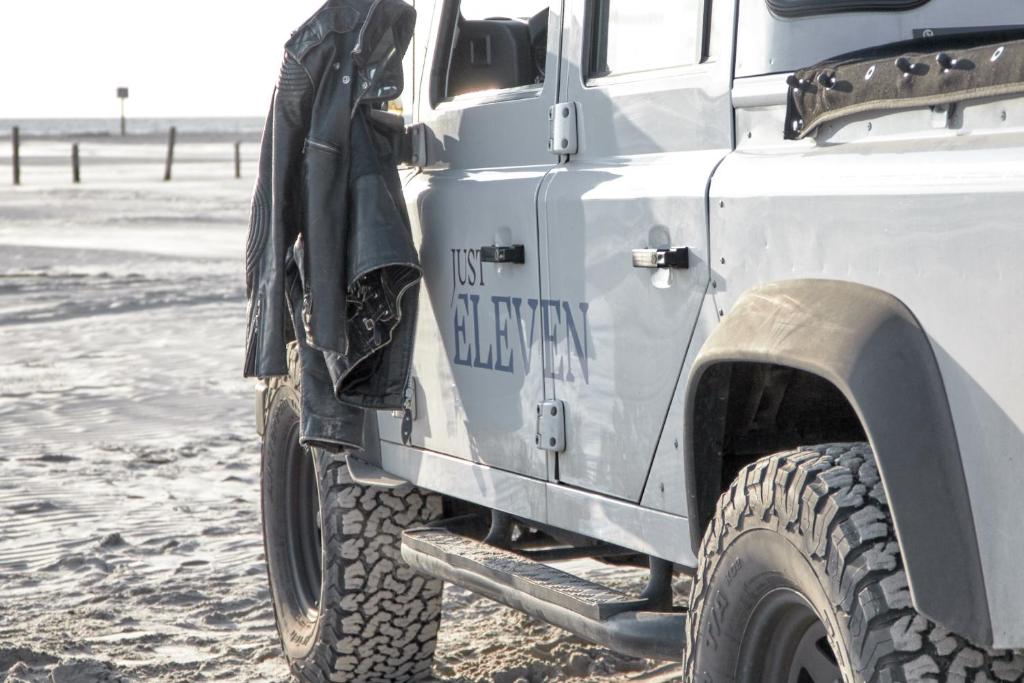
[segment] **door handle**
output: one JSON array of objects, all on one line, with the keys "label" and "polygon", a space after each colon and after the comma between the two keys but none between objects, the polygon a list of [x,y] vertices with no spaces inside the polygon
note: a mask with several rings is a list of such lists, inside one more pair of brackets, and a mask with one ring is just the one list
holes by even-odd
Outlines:
[{"label": "door handle", "polygon": [[519,264],[525,264],[525,245],[519,245],[497,246],[485,246],[480,248],[480,261],[498,264],[510,263]]},{"label": "door handle", "polygon": [[632,249],[632,259],[633,267],[640,268],[664,268],[689,269],[689,253],[687,247],[673,247],[664,249]]}]

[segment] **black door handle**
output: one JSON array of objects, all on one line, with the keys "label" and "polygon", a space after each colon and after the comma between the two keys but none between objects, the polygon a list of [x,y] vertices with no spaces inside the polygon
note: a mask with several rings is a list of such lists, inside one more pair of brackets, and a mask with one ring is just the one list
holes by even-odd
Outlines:
[{"label": "black door handle", "polygon": [[633,249],[632,254],[633,267],[642,268],[670,268],[687,269],[689,265],[689,255],[687,247],[676,247],[665,249]]},{"label": "black door handle", "polygon": [[509,245],[507,246],[485,246],[480,248],[480,261],[485,262],[500,264],[506,263],[525,264],[525,249],[524,245]]}]

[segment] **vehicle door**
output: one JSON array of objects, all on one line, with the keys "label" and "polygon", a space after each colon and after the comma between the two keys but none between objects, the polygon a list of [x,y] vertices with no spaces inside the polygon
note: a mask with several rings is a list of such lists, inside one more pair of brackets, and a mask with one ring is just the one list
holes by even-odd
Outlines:
[{"label": "vehicle door", "polygon": [[535,407],[544,392],[539,328],[539,258],[537,200],[542,180],[559,159],[547,150],[548,110],[556,101],[561,0],[447,0],[436,3],[430,40],[420,78],[417,119],[426,126],[426,156],[421,173],[406,186],[406,196],[424,271],[413,363],[414,417],[402,436],[399,417],[381,419],[381,438],[537,477],[546,476],[545,454],[534,445]]},{"label": "vehicle door", "polygon": [[630,500],[639,501],[709,280],[706,190],[714,168],[732,147],[730,87],[731,29],[711,39],[711,15],[731,22],[732,8],[709,0],[567,0],[561,100],[572,107],[558,116],[575,118],[577,139],[570,142],[571,130],[557,142],[576,147],[547,181],[541,204],[545,219],[541,306],[547,371],[553,397],[565,402],[566,450],[558,456],[557,478],[560,482]]}]

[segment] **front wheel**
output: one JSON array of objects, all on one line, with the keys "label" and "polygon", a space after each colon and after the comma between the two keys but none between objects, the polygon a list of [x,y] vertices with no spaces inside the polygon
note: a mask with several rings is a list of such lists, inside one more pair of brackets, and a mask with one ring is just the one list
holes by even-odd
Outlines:
[{"label": "front wheel", "polygon": [[400,535],[405,528],[430,522],[442,514],[442,497],[407,485],[393,490],[364,486],[352,481],[344,457],[300,446],[298,375],[294,370],[289,378],[272,380],[262,452],[261,484],[264,539],[271,594],[283,652],[296,679],[312,682],[416,681],[429,677],[440,616],[442,582],[417,575],[400,557]]},{"label": "front wheel", "polygon": [[1024,658],[1008,652],[992,652],[972,645],[914,611],[890,514],[872,451],[866,443],[815,446],[765,457],[744,469],[721,498],[702,543],[691,593],[684,680],[696,683],[874,683],[932,681],[1019,681],[1024,680]]}]

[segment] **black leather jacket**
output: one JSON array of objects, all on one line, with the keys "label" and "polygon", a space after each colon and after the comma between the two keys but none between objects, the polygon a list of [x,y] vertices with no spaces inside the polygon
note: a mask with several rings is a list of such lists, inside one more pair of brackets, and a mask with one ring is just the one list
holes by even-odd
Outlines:
[{"label": "black leather jacket", "polygon": [[[321,397],[306,408],[336,418],[339,408],[323,404],[331,394],[339,403],[362,408],[392,409],[401,407],[410,366],[420,271],[396,167],[398,137],[379,107],[402,93],[402,59],[413,32],[416,11],[400,0],[330,0],[290,38],[263,138],[246,251],[247,327],[244,375],[262,377],[287,375],[286,343],[298,338],[303,365],[320,364],[311,352],[322,358],[320,372],[332,391],[309,391]],[[324,442],[360,446],[353,435],[328,434]],[[355,412],[341,417],[358,422]]]}]

